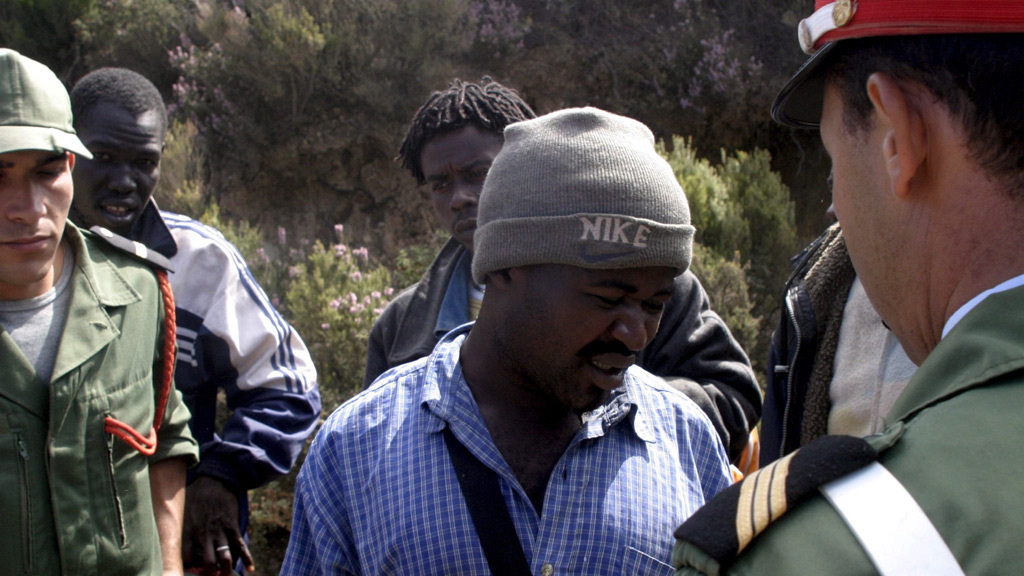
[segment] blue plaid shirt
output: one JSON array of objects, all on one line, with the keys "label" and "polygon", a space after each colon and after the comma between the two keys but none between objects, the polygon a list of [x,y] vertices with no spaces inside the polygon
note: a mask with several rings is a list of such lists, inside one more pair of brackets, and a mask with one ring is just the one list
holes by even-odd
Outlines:
[{"label": "blue plaid shirt", "polygon": [[440,431],[449,425],[455,437],[500,477],[501,490],[533,574],[673,574],[670,562],[674,530],[703,503],[732,482],[725,452],[710,422],[692,401],[636,366],[630,368],[623,383],[603,406],[590,413],[553,471],[544,498],[543,513],[539,515],[491,439],[462,374],[458,353],[468,327],[462,327],[445,336],[429,357],[390,370],[370,388],[337,409],[317,434],[297,480],[292,534],[281,574],[425,574],[472,575],[490,573]]}]

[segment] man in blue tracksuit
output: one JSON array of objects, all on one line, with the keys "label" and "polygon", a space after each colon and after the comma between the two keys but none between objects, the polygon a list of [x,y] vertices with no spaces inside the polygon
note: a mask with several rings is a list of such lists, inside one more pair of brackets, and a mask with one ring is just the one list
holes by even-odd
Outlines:
[{"label": "man in blue tracksuit", "polygon": [[[176,272],[169,276],[176,301],[178,355],[174,379],[192,413],[191,429],[200,446],[200,464],[190,471],[186,502],[183,554],[186,565],[203,565],[208,572],[229,573],[236,561],[252,568],[253,562],[244,540],[248,514],[246,492],[285,474],[296,461],[305,440],[317,424],[321,406],[313,362],[301,338],[277,312],[251,274],[239,252],[218,231],[182,215],[159,211],[151,198],[158,176],[167,123],[163,101],[153,85],[144,77],[129,70],[105,68],[83,77],[71,91],[76,130],[95,158],[79,163],[74,173],[76,192],[70,216],[80,225],[100,225],[138,241],[169,258]],[[219,431],[216,425],[217,397],[223,391],[231,415]]]}]

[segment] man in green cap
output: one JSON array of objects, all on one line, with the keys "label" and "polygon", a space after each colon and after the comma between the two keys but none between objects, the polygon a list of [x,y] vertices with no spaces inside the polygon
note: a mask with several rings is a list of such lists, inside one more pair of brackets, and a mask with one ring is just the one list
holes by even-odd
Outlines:
[{"label": "man in green cap", "polygon": [[72,170],[77,155],[91,157],[74,132],[68,92],[49,68],[8,49],[0,49],[0,463],[0,479],[7,487],[0,497],[0,546],[5,574],[182,574],[180,547],[186,467],[197,461],[197,447],[188,430],[189,414],[171,383],[174,354],[173,302],[161,262],[129,242],[99,228],[97,234],[82,231],[66,220],[72,198]]},{"label": "man in green cap", "polygon": [[1024,4],[1017,0],[818,0],[815,13],[799,24],[799,40],[811,57],[781,92],[772,111],[776,120],[792,127],[817,127],[832,162],[831,182],[834,206],[853,266],[873,307],[918,368],[888,412],[881,433],[864,438],[825,435],[723,492],[677,529],[673,562],[681,574],[843,574],[944,575],[1016,573],[1024,563],[1024,550],[1016,539],[1024,525],[1022,421],[1019,410],[1024,398],[1024,146]]}]

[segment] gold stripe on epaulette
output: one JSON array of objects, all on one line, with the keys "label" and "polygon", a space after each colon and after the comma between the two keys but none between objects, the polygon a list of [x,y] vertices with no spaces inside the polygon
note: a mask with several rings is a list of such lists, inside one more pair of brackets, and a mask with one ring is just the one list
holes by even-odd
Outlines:
[{"label": "gold stripe on epaulette", "polygon": [[740,493],[737,507],[736,528],[738,547],[737,553],[741,552],[745,547],[773,521],[785,513],[787,505],[785,489],[790,464],[795,452],[747,477],[740,486]]}]

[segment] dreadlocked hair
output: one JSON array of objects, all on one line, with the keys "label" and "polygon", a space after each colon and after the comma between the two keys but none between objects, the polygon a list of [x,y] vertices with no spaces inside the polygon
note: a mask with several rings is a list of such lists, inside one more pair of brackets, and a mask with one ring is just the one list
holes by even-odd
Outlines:
[{"label": "dreadlocked hair", "polygon": [[425,183],[420,158],[423,147],[431,140],[442,134],[472,123],[485,130],[502,134],[505,127],[512,123],[537,117],[535,113],[516,91],[492,80],[489,76],[484,76],[478,84],[454,79],[446,91],[435,91],[417,111],[411,122],[397,158],[403,168],[408,169],[420,184]]}]

